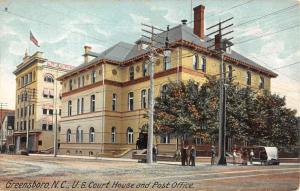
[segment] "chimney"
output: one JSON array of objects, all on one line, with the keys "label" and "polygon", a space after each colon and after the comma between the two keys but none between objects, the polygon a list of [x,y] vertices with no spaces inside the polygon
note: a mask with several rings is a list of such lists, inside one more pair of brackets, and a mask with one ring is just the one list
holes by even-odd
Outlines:
[{"label": "chimney", "polygon": [[92,48],[89,46],[85,45],[84,48],[84,56],[83,54],[84,58],[84,62],[85,64],[89,62],[89,58],[88,60],[89,57],[88,54],[89,50],[90,52]]},{"label": "chimney", "polygon": [[221,37],[218,33],[216,36],[215,34],[215,50],[221,50],[221,43],[222,45],[221,41]]},{"label": "chimney", "polygon": [[194,11],[194,34],[195,34],[202,39],[206,38],[205,37],[204,30],[204,12],[205,6],[201,5],[198,6],[193,9]]}]

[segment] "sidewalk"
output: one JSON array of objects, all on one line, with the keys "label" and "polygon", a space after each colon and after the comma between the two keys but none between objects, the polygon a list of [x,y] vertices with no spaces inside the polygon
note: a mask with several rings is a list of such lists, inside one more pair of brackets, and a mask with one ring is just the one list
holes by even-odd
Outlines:
[{"label": "sidewalk", "polygon": [[[58,155],[55,157],[60,158],[70,158],[79,159],[96,160],[111,161],[128,162],[136,162],[137,164],[138,160],[136,159],[122,158],[118,158],[100,157],[96,157],[82,156],[64,155]],[[161,164],[176,165],[181,165],[181,162],[165,161],[157,161],[156,165],[157,164]],[[53,157],[53,154],[29,154],[29,156],[52,157]],[[210,165],[210,163],[202,162],[201,163],[197,162],[196,161],[196,165],[199,166],[203,166]]]},{"label": "sidewalk", "polygon": [[[100,157],[95,157],[83,156],[65,155],[58,155],[55,157],[60,158],[72,158],[76,159],[95,160],[111,161],[128,162],[133,162],[137,163],[139,161],[136,159],[122,158],[118,158]],[[181,166],[181,162],[165,161],[159,161],[155,164],[157,164],[176,165]],[[29,156],[49,157],[53,158],[54,157],[53,154],[29,154]],[[211,166],[210,163],[206,162],[196,162],[196,166]],[[280,165],[300,165],[299,163],[280,163]],[[241,166],[239,165],[235,165],[231,163],[227,163],[227,166]],[[259,166],[259,164],[253,163],[253,165],[248,164],[247,166]],[[218,165],[213,165],[216,166]]]}]

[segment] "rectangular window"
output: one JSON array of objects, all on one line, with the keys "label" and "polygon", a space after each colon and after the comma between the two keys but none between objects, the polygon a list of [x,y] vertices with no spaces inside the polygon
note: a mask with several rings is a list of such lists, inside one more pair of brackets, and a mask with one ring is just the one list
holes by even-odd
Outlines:
[{"label": "rectangular window", "polygon": [[53,130],[53,125],[51,124],[48,125],[48,130],[51,131]]},{"label": "rectangular window", "polygon": [[21,85],[23,88],[24,84],[24,77],[21,77]]},{"label": "rectangular window", "polygon": [[29,114],[30,117],[31,113],[31,106],[32,105],[28,106],[29,111],[28,115]]},{"label": "rectangular window", "polygon": [[146,108],[146,105],[147,101],[146,100],[147,94],[145,89],[141,91],[141,108],[144,109]]},{"label": "rectangular window", "polygon": [[249,71],[248,70],[246,76],[247,74],[247,79],[246,77],[247,81],[247,85],[251,85],[251,72]]},{"label": "rectangular window", "polygon": [[81,78],[79,76],[77,82],[78,80],[77,84],[78,82],[78,88],[82,87],[81,86]]},{"label": "rectangular window", "polygon": [[134,93],[133,92],[129,92],[128,95],[128,109],[129,111],[133,111],[134,107]]},{"label": "rectangular window", "polygon": [[59,109],[59,116],[61,116],[61,111],[63,110]]},{"label": "rectangular window", "polygon": [[50,90],[49,98],[53,99],[54,97],[54,92]]},{"label": "rectangular window", "polygon": [[264,89],[264,77],[262,76],[260,76],[259,89]]},{"label": "rectangular window", "polygon": [[21,117],[23,117],[23,108],[21,108]]},{"label": "rectangular window", "polygon": [[31,121],[29,119],[27,125],[28,123],[28,130],[30,130],[31,126]]},{"label": "rectangular window", "polygon": [[28,79],[26,74],[24,77],[24,84],[25,86],[28,82]]},{"label": "rectangular window", "polygon": [[53,115],[53,109],[49,109],[49,115]]},{"label": "rectangular window", "polygon": [[151,102],[150,97],[150,87],[148,90],[148,109],[150,106],[150,100]]},{"label": "rectangular window", "polygon": [[95,112],[95,95],[91,95],[90,102],[90,112]]},{"label": "rectangular window", "polygon": [[43,114],[46,115],[47,115],[47,109],[43,109]]},{"label": "rectangular window", "polygon": [[48,98],[49,92],[49,90],[48,89],[44,89],[43,92],[43,96],[44,98]]},{"label": "rectangular window", "polygon": [[23,129],[26,130],[27,128],[27,121],[24,121],[23,124],[24,125]]},{"label": "rectangular window", "polygon": [[232,71],[232,67],[230,64],[228,67],[228,80],[231,81],[232,81],[232,77],[233,73],[232,74],[233,69]]},{"label": "rectangular window", "polygon": [[32,114],[34,114],[35,110],[35,105],[33,103],[32,108]]},{"label": "rectangular window", "polygon": [[34,128],[34,119],[32,119],[32,131]]},{"label": "rectangular window", "polygon": [[42,130],[45,131],[47,130],[47,124],[42,124]]},{"label": "rectangular window", "polygon": [[116,93],[113,93],[112,98],[112,111],[116,111],[116,105],[117,97]]},{"label": "rectangular window", "polygon": [[74,88],[72,88],[72,84],[73,82],[71,78],[69,81],[69,89],[70,91]]},{"label": "rectangular window", "polygon": [[82,88],[85,84],[85,79],[83,75],[82,78]]},{"label": "rectangular window", "polygon": [[28,83],[31,83],[32,81],[32,73],[29,73],[28,76]]},{"label": "rectangular window", "polygon": [[38,143],[39,146],[42,146],[42,140],[39,140]]},{"label": "rectangular window", "polygon": [[27,115],[27,107],[24,107],[24,117],[28,116]]}]

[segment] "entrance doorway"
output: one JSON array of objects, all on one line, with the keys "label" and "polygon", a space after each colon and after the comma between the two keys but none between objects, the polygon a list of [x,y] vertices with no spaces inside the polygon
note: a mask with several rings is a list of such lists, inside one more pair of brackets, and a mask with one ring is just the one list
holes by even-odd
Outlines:
[{"label": "entrance doorway", "polygon": [[148,132],[148,124],[144,124],[140,129],[139,136],[137,144],[137,148],[140,149],[145,149],[147,148]]}]

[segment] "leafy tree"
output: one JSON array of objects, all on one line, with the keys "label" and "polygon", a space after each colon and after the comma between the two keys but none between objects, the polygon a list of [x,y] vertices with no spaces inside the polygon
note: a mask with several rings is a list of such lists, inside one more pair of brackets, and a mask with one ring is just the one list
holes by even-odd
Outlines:
[{"label": "leafy tree", "polygon": [[[249,88],[241,88],[239,85],[228,82],[226,86],[226,132],[227,136],[232,138],[240,144],[245,141],[252,145],[282,146],[295,144],[298,138],[297,127],[296,111],[286,108],[285,98],[277,95],[263,94],[260,92],[256,92]],[[219,81],[208,78],[206,82],[200,86],[200,84],[191,80],[186,83],[180,82],[170,82],[167,89],[163,91],[160,97],[156,98],[155,111],[154,117],[156,134],[168,133],[172,133],[178,138],[182,139],[184,135],[196,135],[201,137],[205,142],[214,143],[218,136],[219,119],[218,115],[219,111]]]}]

